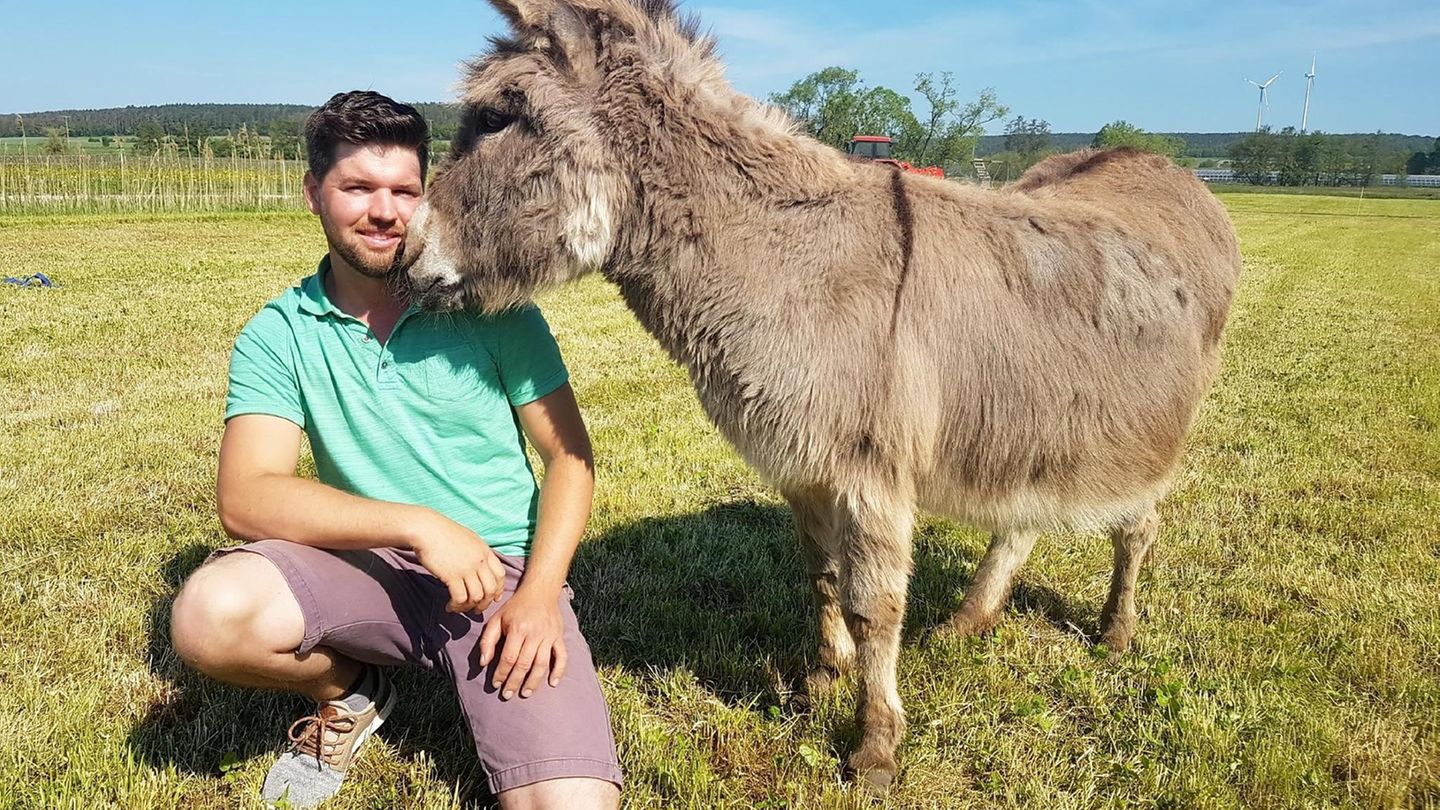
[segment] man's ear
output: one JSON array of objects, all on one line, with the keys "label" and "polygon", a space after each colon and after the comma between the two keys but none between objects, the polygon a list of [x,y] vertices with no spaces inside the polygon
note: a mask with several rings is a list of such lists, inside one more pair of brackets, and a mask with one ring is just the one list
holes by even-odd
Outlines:
[{"label": "man's ear", "polygon": [[320,183],[311,172],[307,170],[304,175],[302,187],[305,200],[310,211],[316,215],[320,214],[319,200],[320,196]]}]

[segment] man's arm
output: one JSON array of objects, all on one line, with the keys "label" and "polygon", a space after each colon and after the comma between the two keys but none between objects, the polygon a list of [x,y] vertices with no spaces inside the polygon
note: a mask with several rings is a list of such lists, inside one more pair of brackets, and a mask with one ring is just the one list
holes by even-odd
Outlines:
[{"label": "man's arm", "polygon": [[274,538],[314,547],[340,550],[385,547],[414,549],[421,563],[451,590],[450,611],[482,610],[503,593],[504,571],[492,551],[472,531],[425,507],[366,499],[296,475],[302,429],[287,419],[263,414],[242,414],[227,421],[221,443],[217,489],[217,505],[221,524],[229,536],[246,542]]},{"label": "man's arm", "polygon": [[520,424],[544,464],[536,529],[525,573],[516,592],[484,629],[480,643],[480,666],[488,666],[502,635],[504,642],[492,682],[507,698],[517,693],[527,698],[548,674],[550,686],[557,685],[565,669],[566,654],[558,599],[591,510],[594,485],[593,458],[589,438],[569,383],[542,397],[517,408]]}]

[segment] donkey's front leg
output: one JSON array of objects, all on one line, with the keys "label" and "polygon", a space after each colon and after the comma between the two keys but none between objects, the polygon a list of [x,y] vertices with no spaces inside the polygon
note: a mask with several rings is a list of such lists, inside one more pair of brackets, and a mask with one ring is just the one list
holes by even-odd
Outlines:
[{"label": "donkey's front leg", "polygon": [[835,522],[835,499],[831,492],[786,493],[794,514],[800,545],[809,569],[817,615],[819,636],[819,663],[807,677],[806,688],[812,694],[827,691],[837,680],[848,672],[855,658],[855,647],[842,612],[840,587],[841,557]]},{"label": "donkey's front leg", "polygon": [[846,570],[843,577],[846,621],[857,646],[858,720],[862,736],[860,747],[849,758],[850,771],[874,789],[886,791],[897,774],[896,750],[904,732],[905,721],[896,683],[899,647],[912,561],[913,504],[893,492],[877,489],[842,496],[837,513]]}]

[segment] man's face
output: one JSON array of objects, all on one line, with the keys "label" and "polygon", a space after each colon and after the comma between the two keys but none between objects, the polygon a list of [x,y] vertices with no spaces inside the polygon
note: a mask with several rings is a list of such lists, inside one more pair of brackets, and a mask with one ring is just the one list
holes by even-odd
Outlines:
[{"label": "man's face", "polygon": [[331,250],[357,271],[374,279],[388,276],[412,214],[419,202],[423,191],[418,154],[412,149],[394,146],[341,144],[337,149],[336,162],[321,181],[307,174],[305,184],[305,195],[311,211],[319,216]]}]

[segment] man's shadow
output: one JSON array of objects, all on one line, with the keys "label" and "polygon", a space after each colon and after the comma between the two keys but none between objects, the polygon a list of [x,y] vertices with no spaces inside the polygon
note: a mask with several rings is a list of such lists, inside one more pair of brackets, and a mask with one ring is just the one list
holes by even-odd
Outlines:
[{"label": "man's shadow", "polygon": [[[774,503],[743,500],[719,504],[697,513],[648,518],[609,529],[581,544],[571,569],[576,611],[597,666],[617,665],[631,671],[683,669],[728,705],[764,708],[787,703],[815,661],[815,625],[809,585],[788,508]],[[224,776],[230,764],[276,752],[288,723],[310,707],[301,697],[223,686],[191,672],[179,661],[169,643],[169,611],[175,592],[211,549],[198,543],[172,557],[161,571],[168,590],[155,599],[149,615],[149,663],[154,673],[171,685],[166,702],[156,705],[130,733],[130,748],[148,765],[195,775]],[[457,703],[442,681],[427,673],[406,669],[392,673],[402,698],[381,735],[411,762],[423,751],[433,774],[468,803],[489,804],[490,797]],[[985,542],[949,524],[922,521],[915,537],[914,564],[903,644],[919,644],[957,610]],[[1042,615],[1059,627],[1093,624],[1092,611],[1076,606],[1047,588],[1024,584],[1022,574],[1009,608]],[[231,780],[220,779],[222,792]]]},{"label": "man's shadow", "polygon": [[[129,734],[128,744],[139,760],[156,769],[172,768],[187,775],[217,777],[215,785],[222,795],[239,803],[254,797],[238,795],[239,785],[226,777],[232,769],[253,759],[278,753],[290,722],[313,710],[313,704],[299,696],[254,689],[235,688],[208,679],[183,666],[170,643],[170,608],[184,580],[203,563],[213,547],[197,543],[172,556],[160,570],[167,590],[155,598],[148,615],[147,659],[152,672],[170,685],[164,701],[153,706]],[[419,761],[422,752],[432,774],[470,804],[487,805],[493,803],[456,699],[445,683],[431,674],[408,668],[393,668],[390,673],[400,698],[380,735],[409,762]]]}]

